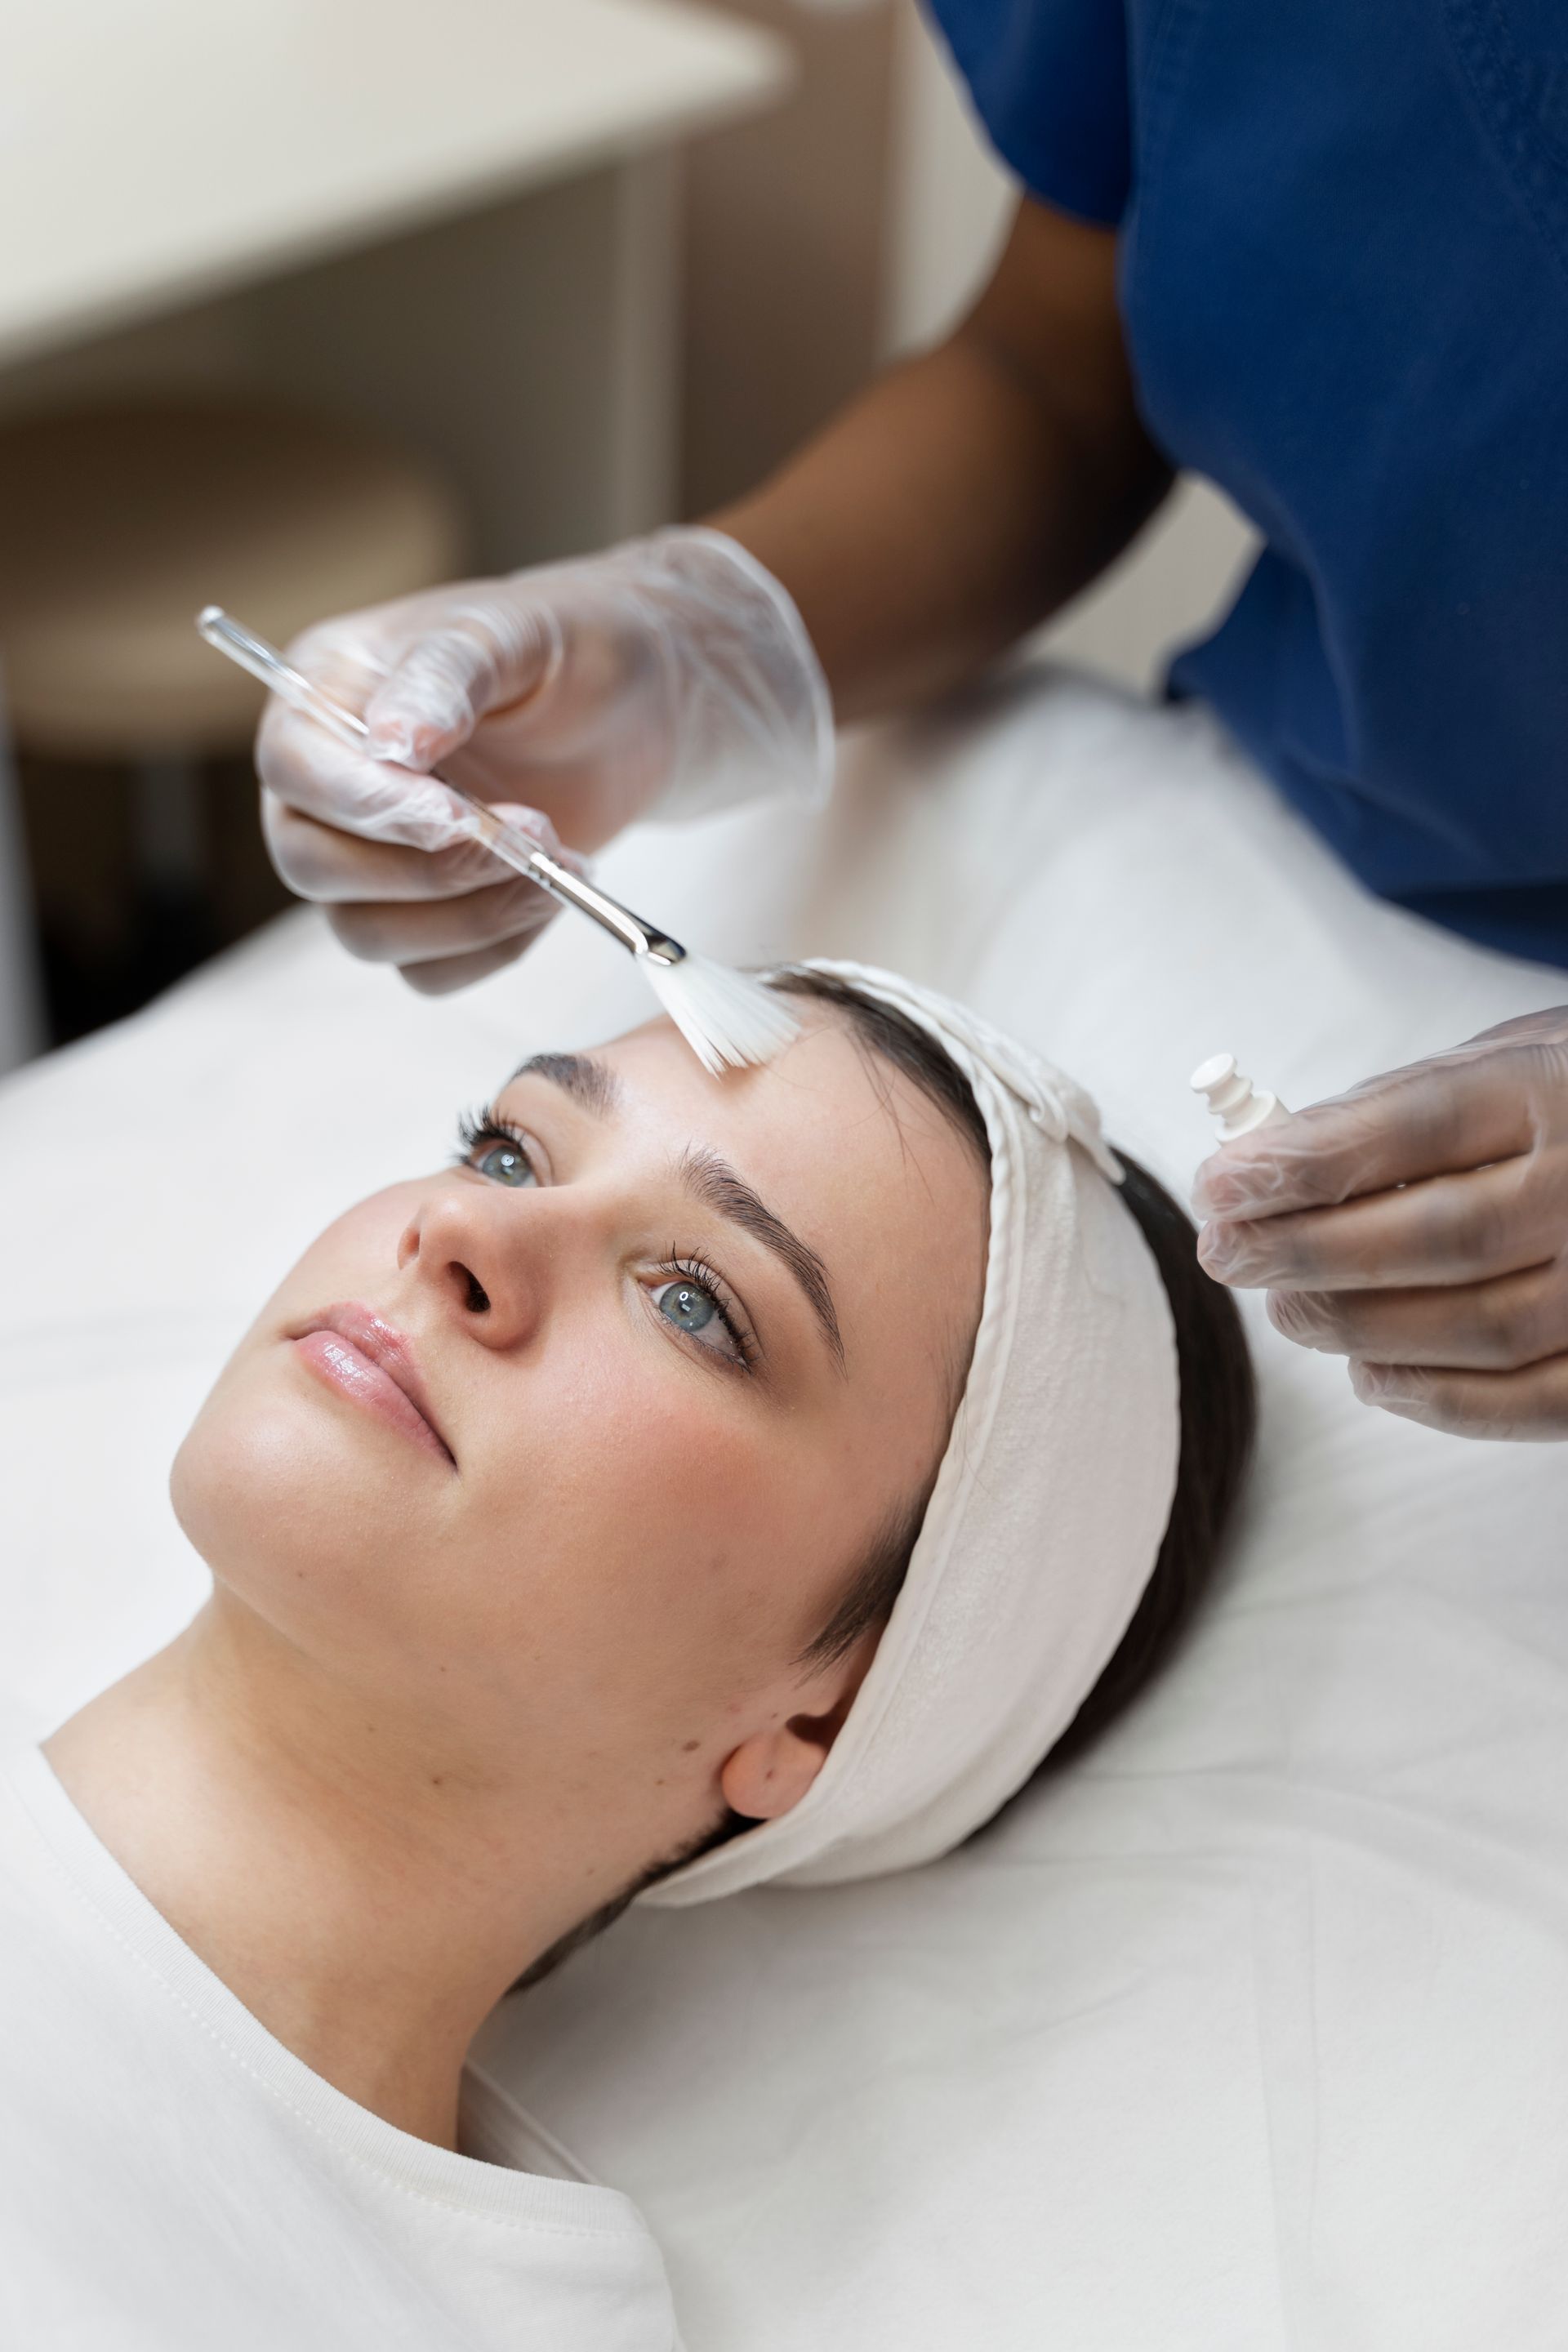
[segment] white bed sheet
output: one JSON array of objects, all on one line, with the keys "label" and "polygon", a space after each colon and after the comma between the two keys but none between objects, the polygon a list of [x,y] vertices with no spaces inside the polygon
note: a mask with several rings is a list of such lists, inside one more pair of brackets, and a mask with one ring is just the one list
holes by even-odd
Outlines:
[{"label": "white bed sheet", "polygon": [[[483,2063],[597,2174],[637,2196],[666,2247],[689,2352],[922,2352],[983,2344],[992,2352],[1557,2352],[1568,2330],[1568,1449],[1467,1446],[1357,1408],[1340,1364],[1289,1349],[1254,1316],[1265,1396],[1261,1459],[1224,1589],[1163,1685],[1082,1767],[965,1853],[925,1874],[858,1889],[751,1895],[698,1913],[638,1914],[486,2031]],[[1099,1090],[1111,1133],[1182,1184],[1207,1146],[1185,1073],[1219,1047],[1296,1102],[1568,992],[1563,976],[1477,951],[1364,898],[1197,711],[1151,711],[1079,682],[1026,676],[942,719],[852,746],[836,807],[810,829],[776,808],[627,840],[605,865],[613,887],[720,954],[851,953],[893,963],[961,993],[1051,1052]],[[290,918],[121,1028],[23,1074],[0,1094],[0,1180],[8,1246],[0,1332],[5,1688],[13,1713],[41,1729],[179,1625],[205,1584],[163,1498],[163,1467],[229,1341],[302,1242],[349,1197],[443,1152],[451,1117],[536,1045],[588,1041],[642,1012],[636,976],[584,927],[562,921],[528,963],[460,999],[427,1003],[344,958],[305,914]]]}]

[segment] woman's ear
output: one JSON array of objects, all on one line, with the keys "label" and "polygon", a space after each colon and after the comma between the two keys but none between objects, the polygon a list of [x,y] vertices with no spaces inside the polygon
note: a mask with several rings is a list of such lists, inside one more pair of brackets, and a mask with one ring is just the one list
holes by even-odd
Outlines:
[{"label": "woman's ear", "polygon": [[882,1629],[880,1625],[870,1628],[847,1654],[795,1692],[798,1706],[773,1727],[752,1735],[731,1752],[721,1769],[720,1784],[725,1801],[732,1812],[753,1822],[778,1818],[794,1809],[815,1781],[847,1716],[874,1656]]}]

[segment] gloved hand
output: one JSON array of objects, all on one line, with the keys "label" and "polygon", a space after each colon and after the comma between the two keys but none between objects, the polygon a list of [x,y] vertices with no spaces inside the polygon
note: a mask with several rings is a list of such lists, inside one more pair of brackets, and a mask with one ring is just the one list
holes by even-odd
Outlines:
[{"label": "gloved hand", "polygon": [[1211,1276],[1236,1287],[1268,1287],[1270,1321],[1300,1345],[1349,1357],[1352,1382],[1362,1400],[1454,1434],[1503,1438],[1568,1438],[1568,1006],[1510,1021],[1449,1052],[1380,1077],[1221,1149],[1200,1170],[1193,1202],[1206,1224],[1198,1255]]},{"label": "gloved hand", "polygon": [[336,935],[358,956],[396,963],[411,983],[430,993],[463,985],[516,957],[554,912],[554,902],[457,831],[449,796],[409,771],[440,771],[550,845],[592,851],[641,815],[689,815],[784,786],[818,799],[831,777],[832,735],[828,691],[808,637],[787,593],[742,548],[717,531],[669,530],[592,558],[446,586],[321,624],[289,648],[293,665],[368,722],[373,757],[360,758],[307,717],[269,699],[256,744],[264,832],[279,874],[300,896],[326,903]]}]

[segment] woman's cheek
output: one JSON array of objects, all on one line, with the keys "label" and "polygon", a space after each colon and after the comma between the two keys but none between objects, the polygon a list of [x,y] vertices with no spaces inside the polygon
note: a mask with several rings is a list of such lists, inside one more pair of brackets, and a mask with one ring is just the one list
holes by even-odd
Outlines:
[{"label": "woman's cheek", "polygon": [[810,1548],[801,1507],[810,1484],[787,1442],[787,1431],[759,1414],[754,1428],[731,1413],[690,1409],[650,1412],[634,1431],[623,1425],[613,1488],[601,1489],[606,1544],[622,1558],[616,1609],[632,1609],[645,1623],[644,1640],[727,1668],[753,1651],[773,1667],[790,1623],[803,1552]]},{"label": "woman's cheek", "polygon": [[519,1526],[551,1524],[551,1548],[584,1586],[621,1608],[665,1608],[683,1601],[738,1552],[753,1552],[781,1510],[775,1434],[721,1391],[730,1375],[663,1359],[669,1342],[626,1348],[623,1334],[608,1333],[602,1346],[584,1345],[579,1332],[571,1349],[541,1362],[510,1404],[510,1427],[493,1437]]},{"label": "woman's cheek", "polygon": [[253,1328],[270,1329],[345,1299],[363,1298],[373,1306],[387,1307],[400,1280],[399,1242],[434,1179],[400,1183],[368,1197],[343,1212],[310,1243],[263,1308]]}]

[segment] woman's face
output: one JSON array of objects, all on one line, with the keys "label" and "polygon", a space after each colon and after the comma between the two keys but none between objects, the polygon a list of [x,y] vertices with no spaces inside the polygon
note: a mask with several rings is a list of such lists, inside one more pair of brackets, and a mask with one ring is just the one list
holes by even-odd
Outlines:
[{"label": "woman's face", "polygon": [[713,1081],[664,1022],[584,1057],[545,1056],[511,1079],[465,1146],[462,1163],[389,1188],[346,1212],[307,1250],[237,1348],[180,1452],[174,1482],[180,1518],[223,1586],[303,1653],[426,1727],[456,1769],[508,1775],[541,1765],[620,1788],[632,1769],[710,1802],[717,1766],[753,1723],[786,1710],[800,1656],[832,1615],[856,1567],[925,1485],[942,1451],[977,1318],[985,1248],[986,1182],[971,1148],[911,1084],[866,1055],[835,1009],[804,1003],[805,1034],[771,1066]]}]

